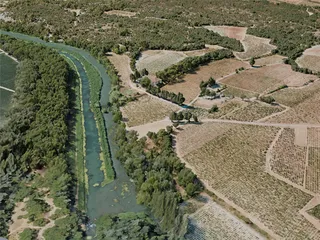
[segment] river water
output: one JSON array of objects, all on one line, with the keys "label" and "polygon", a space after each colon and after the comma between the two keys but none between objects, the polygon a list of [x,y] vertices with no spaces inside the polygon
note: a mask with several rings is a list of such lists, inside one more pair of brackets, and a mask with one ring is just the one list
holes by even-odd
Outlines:
[{"label": "river water", "polygon": [[105,124],[107,129],[107,133],[114,169],[116,173],[116,179],[112,182],[103,187],[99,186],[95,187],[92,185],[103,182],[103,173],[100,169],[101,165],[101,161],[99,157],[100,151],[100,146],[98,132],[93,113],[90,108],[90,93],[89,80],[84,68],[81,63],[72,53],[80,54],[87,61],[97,69],[103,81],[100,101],[101,105],[105,105],[108,101],[111,87],[111,81],[103,65],[101,64],[92,56],[86,51],[66,45],[57,43],[49,43],[37,38],[22,34],[2,31],[0,29],[0,34],[5,34],[23,40],[39,43],[49,47],[69,52],[63,54],[73,61],[80,75],[82,84],[82,90],[83,112],[85,127],[86,156],[85,156],[88,179],[88,185],[87,214],[92,222],[101,215],[108,213],[137,212],[144,211],[144,207],[136,203],[136,194],[134,185],[130,180],[119,160],[114,157],[117,147],[113,139],[113,135],[110,129],[114,129],[114,125],[111,113],[104,114]]},{"label": "river water", "polygon": [[3,53],[0,53],[0,105],[0,127],[2,127],[6,121],[6,119],[5,115],[10,105],[13,92],[9,91],[5,89],[4,88],[6,88],[14,90],[14,82],[16,74],[16,70],[18,63]]}]

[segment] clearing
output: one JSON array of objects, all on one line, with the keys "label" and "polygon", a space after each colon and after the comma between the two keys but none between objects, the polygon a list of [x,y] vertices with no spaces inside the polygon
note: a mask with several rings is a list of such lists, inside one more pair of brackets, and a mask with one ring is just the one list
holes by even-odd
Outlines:
[{"label": "clearing", "polygon": [[123,117],[126,122],[128,127],[131,127],[140,125],[144,125],[144,124],[161,120],[168,116],[171,112],[180,110],[181,108],[177,105],[164,100],[149,96],[150,95],[142,95],[135,101],[127,103],[124,107],[120,107],[123,114]]},{"label": "clearing", "polygon": [[133,12],[118,10],[113,10],[109,11],[105,11],[104,14],[109,15],[113,15],[125,17],[132,17],[136,15],[136,14],[137,13]]},{"label": "clearing", "polygon": [[242,27],[224,26],[215,26],[209,25],[211,26],[204,26],[204,28],[205,28],[212,31],[217,33],[222,36],[226,36],[227,37],[236,39],[241,41],[245,39],[247,29],[246,27]]},{"label": "clearing", "polygon": [[245,38],[240,42],[243,44],[245,52],[236,52],[234,53],[236,57],[242,60],[247,60],[251,58],[252,57],[258,57],[266,55],[271,53],[272,50],[276,49],[276,46],[270,44],[271,39],[257,37],[255,36],[246,34]]},{"label": "clearing", "polygon": [[213,61],[207,65],[201,66],[195,73],[187,74],[184,76],[182,81],[178,83],[173,84],[164,86],[163,89],[172,92],[177,93],[181,92],[184,96],[186,100],[185,103],[188,103],[197,97],[200,93],[200,83],[203,81],[207,81],[211,77],[218,79],[227,75],[234,73],[236,69],[243,67],[246,68],[250,68],[249,64],[235,59],[222,59],[224,60]]},{"label": "clearing", "polygon": [[165,130],[167,126],[171,126],[172,124],[172,122],[168,119],[170,118],[165,118],[165,119],[158,121],[141,125],[128,128],[126,129],[129,131],[133,130],[138,132],[139,138],[140,138],[147,135],[148,131],[157,133],[159,130],[163,129]]},{"label": "clearing", "polygon": [[283,63],[284,59],[286,59],[286,57],[279,55],[273,55],[269,56],[256,59],[255,61],[255,65],[258,66],[264,66],[268,65],[279,64]]},{"label": "clearing", "polygon": [[[279,129],[275,127],[269,127],[242,125],[233,127],[227,131],[186,155],[182,158],[192,167],[192,169],[209,188],[213,189],[221,194],[230,201],[238,206],[248,213],[252,222],[259,222],[271,230],[274,234],[279,235],[284,238],[290,236],[300,239],[307,239],[310,237],[320,238],[320,232],[299,213],[299,210],[303,208],[312,198],[312,196],[277,179],[265,172],[266,156],[266,152],[269,146]],[[185,149],[185,139],[177,141],[177,152],[180,153],[182,149]],[[207,128],[213,128],[216,123],[212,123]],[[204,133],[201,137],[206,137],[210,134]],[[200,135],[195,131],[196,135]]]}]

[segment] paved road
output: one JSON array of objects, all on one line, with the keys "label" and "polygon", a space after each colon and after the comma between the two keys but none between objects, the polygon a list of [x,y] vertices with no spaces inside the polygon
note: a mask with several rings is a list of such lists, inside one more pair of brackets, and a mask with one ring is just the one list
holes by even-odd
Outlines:
[{"label": "paved road", "polygon": [[16,92],[14,90],[1,86],[0,85],[0,89],[2,89],[12,92]]}]

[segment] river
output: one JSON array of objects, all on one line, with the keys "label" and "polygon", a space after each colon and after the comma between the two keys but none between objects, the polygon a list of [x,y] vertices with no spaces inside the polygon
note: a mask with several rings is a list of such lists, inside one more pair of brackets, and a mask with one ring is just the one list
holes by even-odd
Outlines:
[{"label": "river", "polygon": [[103,84],[101,91],[100,105],[104,105],[108,102],[111,85],[111,81],[103,65],[98,62],[94,57],[90,55],[87,51],[59,43],[49,43],[37,38],[22,34],[2,31],[0,29],[0,34],[5,34],[23,40],[39,43],[57,50],[67,52],[63,54],[73,61],[81,78],[82,90],[83,111],[85,130],[86,154],[85,158],[88,178],[88,185],[87,214],[93,223],[98,217],[107,213],[136,212],[144,211],[144,207],[136,203],[136,194],[134,186],[121,163],[114,157],[117,147],[113,139],[113,135],[110,129],[114,129],[114,125],[111,113],[104,114],[105,124],[107,129],[107,133],[114,169],[116,173],[116,179],[112,182],[103,187],[99,186],[95,187],[92,185],[103,182],[103,174],[100,169],[101,165],[101,161],[99,157],[100,151],[100,146],[98,132],[93,113],[90,108],[90,96],[89,79],[82,64],[72,53],[80,54],[84,59],[96,68],[102,78]]}]

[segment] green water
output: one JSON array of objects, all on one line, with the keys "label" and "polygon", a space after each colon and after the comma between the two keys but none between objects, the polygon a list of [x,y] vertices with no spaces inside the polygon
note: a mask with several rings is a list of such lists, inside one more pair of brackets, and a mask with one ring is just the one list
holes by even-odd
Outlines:
[{"label": "green water", "polygon": [[[100,101],[101,105],[107,103],[109,98],[109,92],[111,88],[111,81],[103,65],[100,63],[86,51],[62,44],[54,43],[49,43],[37,38],[17,33],[7,32],[0,30],[0,34],[5,34],[23,40],[39,43],[49,47],[69,52],[63,54],[73,61],[80,75],[82,83],[83,116],[84,116],[86,144],[86,155],[85,157],[89,184],[87,204],[87,213],[92,222],[101,215],[108,213],[135,212],[139,212],[145,209],[136,203],[136,194],[133,183],[130,180],[121,164],[116,158],[112,157],[113,165],[116,175],[116,179],[111,183],[103,187],[93,187],[94,184],[103,182],[103,173],[100,169],[101,165],[101,160],[99,159],[100,147],[97,126],[93,114],[90,108],[90,95],[89,80],[83,66],[80,62],[73,54],[79,54],[87,61],[97,69],[103,81],[103,86],[101,90],[101,97]],[[104,114],[106,128],[112,156],[114,156],[117,147],[113,139],[112,131],[108,131],[114,127],[111,114]]]},{"label": "green water", "polygon": [[[1,53],[0,56],[0,86],[15,90],[14,89],[14,82],[16,74],[17,62],[14,61],[14,60],[3,53]],[[6,121],[5,115],[10,105],[13,92],[3,89],[0,88],[0,126],[1,128]]]}]

